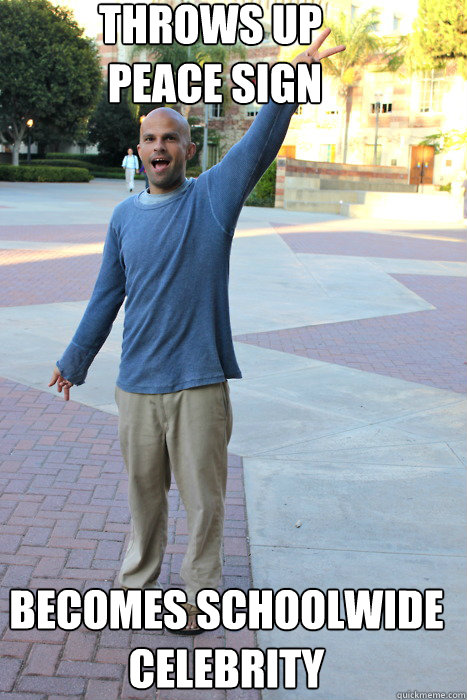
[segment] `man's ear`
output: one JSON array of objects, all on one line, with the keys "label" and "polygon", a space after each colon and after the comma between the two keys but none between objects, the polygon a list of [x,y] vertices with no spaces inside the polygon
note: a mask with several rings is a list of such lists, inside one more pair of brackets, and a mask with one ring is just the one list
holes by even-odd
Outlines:
[{"label": "man's ear", "polygon": [[196,152],[196,144],[192,142],[188,145],[186,153],[186,160],[191,160],[194,156]]},{"label": "man's ear", "polygon": [[140,155],[141,146],[138,142],[137,147],[138,155]]}]

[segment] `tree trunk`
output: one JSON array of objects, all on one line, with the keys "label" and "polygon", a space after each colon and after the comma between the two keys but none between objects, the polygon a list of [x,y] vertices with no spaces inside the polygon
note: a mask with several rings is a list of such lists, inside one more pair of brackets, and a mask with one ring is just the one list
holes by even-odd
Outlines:
[{"label": "tree trunk", "polygon": [[346,90],[345,103],[345,110],[346,108],[345,117],[344,144],[343,153],[343,163],[347,163],[348,136],[350,117],[353,101],[353,86],[349,85]]},{"label": "tree trunk", "polygon": [[19,164],[19,152],[22,140],[21,138],[17,138],[13,144],[12,149],[12,165],[14,166],[18,166]]},{"label": "tree trunk", "polygon": [[12,151],[12,165],[16,166],[19,165],[19,152],[21,144],[23,140],[26,128],[26,126],[23,122],[19,127],[19,129],[15,123],[13,124],[12,133],[14,139]]}]

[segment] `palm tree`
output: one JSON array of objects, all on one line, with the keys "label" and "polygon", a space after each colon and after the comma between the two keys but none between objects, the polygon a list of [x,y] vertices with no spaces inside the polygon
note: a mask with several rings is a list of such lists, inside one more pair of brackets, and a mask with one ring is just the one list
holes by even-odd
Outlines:
[{"label": "palm tree", "polygon": [[345,44],[346,50],[328,59],[326,63],[326,72],[339,81],[339,93],[345,103],[345,121],[343,155],[342,162],[346,163],[348,144],[348,135],[350,116],[353,104],[353,91],[355,86],[361,78],[365,67],[381,53],[382,47],[381,39],[374,34],[378,19],[378,12],[374,7],[352,20],[342,11],[337,22],[328,21],[327,25],[332,31],[331,36],[335,45]]}]

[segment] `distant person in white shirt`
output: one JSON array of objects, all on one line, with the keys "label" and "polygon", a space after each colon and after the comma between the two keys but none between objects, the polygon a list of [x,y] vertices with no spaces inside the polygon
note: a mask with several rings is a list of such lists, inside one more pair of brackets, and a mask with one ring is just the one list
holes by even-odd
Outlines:
[{"label": "distant person in white shirt", "polygon": [[139,161],[137,156],[133,154],[132,148],[128,148],[127,154],[124,158],[122,162],[122,166],[125,170],[125,177],[129,192],[132,192],[134,188],[134,179],[135,173],[139,168]]}]

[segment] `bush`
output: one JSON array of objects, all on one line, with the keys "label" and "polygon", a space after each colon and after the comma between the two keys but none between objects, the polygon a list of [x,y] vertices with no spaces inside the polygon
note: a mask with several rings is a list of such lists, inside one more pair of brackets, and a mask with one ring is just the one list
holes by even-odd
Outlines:
[{"label": "bush", "polygon": [[269,167],[258,182],[246,201],[245,206],[253,206],[274,207],[275,201],[276,171],[276,160]]},{"label": "bush", "polygon": [[[125,177],[124,169],[121,166],[115,167],[110,166],[107,158],[100,154],[80,154],[58,153],[48,153],[46,156],[46,161],[42,160],[40,162],[41,166],[50,163],[63,165],[61,161],[69,161],[68,166],[72,161],[74,167],[78,167],[79,160],[79,167],[85,167],[92,171],[93,176],[96,177],[120,179]],[[188,164],[186,173],[187,177],[198,177],[201,172],[201,166]],[[144,180],[144,175],[137,174],[135,178]],[[34,153],[31,158],[38,157]]]},{"label": "bush", "polygon": [[88,169],[83,168],[50,167],[30,165],[28,166],[22,166],[0,165],[0,181],[18,181],[41,182],[88,182],[93,178]]},{"label": "bush", "polygon": [[[92,172],[93,176],[98,178],[125,179],[125,173],[124,169],[120,167],[112,168],[105,168],[95,166]],[[186,175],[188,178],[193,177],[198,177],[201,172],[201,166],[193,166],[188,168],[187,167]],[[144,180],[144,174],[136,173],[134,178],[137,180]]]},{"label": "bush", "polygon": [[22,163],[22,165],[26,165],[29,167],[32,165],[36,166],[57,167],[72,167],[85,168],[91,171],[93,171],[101,166],[85,161],[78,160],[72,159],[51,159],[37,159],[31,162],[31,164],[26,163]]},{"label": "bush", "polygon": [[[125,179],[125,170],[122,168],[110,168],[104,169],[100,167],[93,171],[93,176],[98,178],[117,179]],[[135,173],[135,180],[144,180],[144,175],[139,173]]]},{"label": "bush", "polygon": [[[104,166],[108,165],[108,161],[103,155],[99,154],[63,153],[56,152],[46,153],[45,159],[50,160],[48,159],[57,160],[77,160]],[[122,155],[122,160],[126,153]]]},{"label": "bush", "polygon": [[196,178],[200,175],[202,171],[201,166],[197,165],[193,165],[195,166],[188,166],[187,168],[186,175],[189,179],[191,177]]},{"label": "bush", "polygon": [[[42,155],[39,153],[30,153],[30,159],[33,161],[38,159],[42,159],[46,157],[44,154]],[[27,153],[20,153],[19,156],[19,160],[20,164],[25,164],[27,161],[28,157]]]}]

